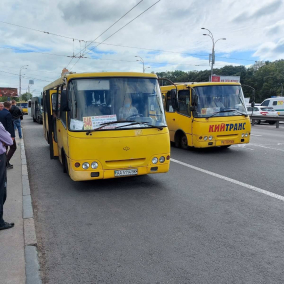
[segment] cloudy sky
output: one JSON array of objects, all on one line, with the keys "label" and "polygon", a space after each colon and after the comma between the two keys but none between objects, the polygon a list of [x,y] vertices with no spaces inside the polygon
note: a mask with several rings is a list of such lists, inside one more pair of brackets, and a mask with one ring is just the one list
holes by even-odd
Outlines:
[{"label": "cloudy sky", "polygon": [[[95,0],[0,0],[0,87],[19,87],[19,71],[22,66],[28,65],[27,69],[22,69],[22,93],[28,89],[28,79],[34,79],[34,85],[29,88],[36,97],[45,85],[60,77],[61,71],[65,66],[75,72],[104,71],[142,71],[142,64],[136,61],[138,56],[143,58],[147,72],[155,72],[175,70],[203,70],[209,68],[208,56],[212,48],[212,40],[207,36],[202,36],[206,31],[200,28],[205,27],[213,33],[215,39],[226,38],[217,42],[215,47],[216,57],[215,68],[231,64],[248,66],[259,60],[274,60],[283,58],[284,46],[284,22],[283,18],[284,4],[282,0],[221,0],[217,1],[209,0],[130,0],[126,1],[110,0],[99,1]],[[81,55],[87,58],[70,58],[73,54],[77,57]]]}]

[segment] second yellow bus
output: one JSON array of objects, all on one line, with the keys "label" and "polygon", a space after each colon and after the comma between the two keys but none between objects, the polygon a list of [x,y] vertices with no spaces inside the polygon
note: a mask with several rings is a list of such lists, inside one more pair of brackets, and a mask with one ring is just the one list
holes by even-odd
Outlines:
[{"label": "second yellow bus", "polygon": [[240,83],[226,83],[203,82],[199,83],[178,83],[174,85],[160,87],[163,95],[166,114],[166,118],[170,133],[170,140],[177,146],[185,149],[188,147],[203,148],[219,146],[225,148],[229,147],[234,144],[244,144],[249,143],[251,128],[250,119],[247,113],[244,101],[244,97]]}]

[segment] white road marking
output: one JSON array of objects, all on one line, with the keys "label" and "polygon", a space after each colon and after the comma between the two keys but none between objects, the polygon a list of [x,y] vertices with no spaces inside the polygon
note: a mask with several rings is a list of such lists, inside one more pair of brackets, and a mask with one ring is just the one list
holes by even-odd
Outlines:
[{"label": "white road marking", "polygon": [[264,135],[251,134],[251,136],[260,137]]},{"label": "white road marking", "polygon": [[284,196],[279,195],[262,189],[245,183],[239,181],[210,171],[191,165],[171,158],[171,162],[173,162],[184,166],[195,170],[212,176],[218,178],[232,183],[249,189],[266,195],[282,201],[284,201]]},{"label": "white road marking", "polygon": [[274,148],[262,145],[258,144],[250,143],[250,145],[258,147],[260,147],[273,150],[284,152],[284,150],[282,149]]}]

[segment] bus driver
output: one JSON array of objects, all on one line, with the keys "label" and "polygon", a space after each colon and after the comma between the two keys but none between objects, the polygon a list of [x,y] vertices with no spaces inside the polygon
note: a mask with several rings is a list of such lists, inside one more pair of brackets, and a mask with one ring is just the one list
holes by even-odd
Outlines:
[{"label": "bus driver", "polygon": [[139,114],[138,113],[137,109],[133,106],[132,105],[132,100],[130,96],[126,96],[128,97],[125,97],[123,106],[119,109],[119,120],[126,120],[130,117],[134,117]]}]

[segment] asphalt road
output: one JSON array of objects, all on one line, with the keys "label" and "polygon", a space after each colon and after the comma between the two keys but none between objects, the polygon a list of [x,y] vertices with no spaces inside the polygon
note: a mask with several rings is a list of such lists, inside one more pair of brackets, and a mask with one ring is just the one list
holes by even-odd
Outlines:
[{"label": "asphalt road", "polygon": [[[278,129],[269,125],[258,125],[253,128],[251,144],[242,147],[234,146],[225,150],[217,149],[186,151],[172,147],[172,158],[178,162],[172,162],[170,172],[166,174],[143,176],[91,182],[72,182],[64,172],[58,160],[49,160],[49,148],[43,137],[42,126],[25,117],[23,124],[26,150],[33,202],[35,207],[36,228],[39,244],[41,266],[44,283],[58,284],[71,283],[242,283],[284,283],[284,217],[284,201],[280,199],[284,194],[284,129],[283,125]],[[264,192],[257,192],[249,187],[253,185]],[[266,192],[279,194],[274,196],[268,196]],[[241,186],[238,182],[246,183]]]}]

